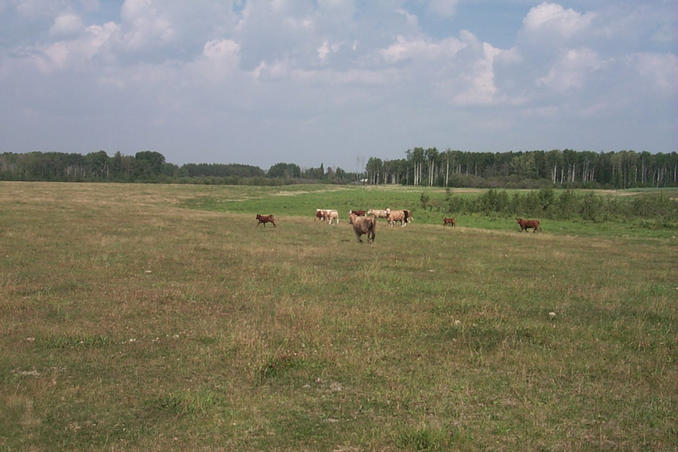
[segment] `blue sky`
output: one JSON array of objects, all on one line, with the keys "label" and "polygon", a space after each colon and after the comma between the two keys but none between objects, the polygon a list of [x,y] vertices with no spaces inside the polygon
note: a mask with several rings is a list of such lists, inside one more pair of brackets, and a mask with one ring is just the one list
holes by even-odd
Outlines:
[{"label": "blue sky", "polygon": [[278,162],[294,162],[306,167],[323,164],[357,171],[371,155],[385,159],[402,158],[408,148],[419,146],[490,152],[570,148],[579,150],[672,152],[678,150],[678,0],[590,0],[586,1],[470,0],[123,0],[0,0],[0,152],[54,151],[87,153],[101,149],[131,155],[140,150],[160,151],[172,163],[201,162],[244,163],[267,168]]}]

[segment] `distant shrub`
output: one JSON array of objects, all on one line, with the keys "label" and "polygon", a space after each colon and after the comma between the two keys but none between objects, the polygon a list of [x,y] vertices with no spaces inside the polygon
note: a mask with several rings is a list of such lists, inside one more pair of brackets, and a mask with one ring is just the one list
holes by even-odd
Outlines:
[{"label": "distant shrub", "polygon": [[447,191],[444,199],[426,199],[426,206],[433,206],[442,211],[459,214],[469,214],[478,213],[490,216],[500,215],[533,216],[544,218],[563,220],[579,219],[596,222],[626,219],[651,219],[653,223],[672,224],[678,220],[678,201],[663,194],[642,194],[629,197],[610,195],[605,196],[594,192],[578,193],[569,189],[558,193],[548,186],[537,190],[509,193],[504,190],[490,189],[483,193],[474,197],[456,195]]}]

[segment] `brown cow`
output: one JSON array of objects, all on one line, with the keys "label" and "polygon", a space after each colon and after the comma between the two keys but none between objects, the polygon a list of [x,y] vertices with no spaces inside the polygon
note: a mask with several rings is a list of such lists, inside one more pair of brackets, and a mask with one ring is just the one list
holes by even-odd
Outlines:
[{"label": "brown cow", "polygon": [[454,227],[456,226],[456,223],[454,218],[443,218],[443,226],[450,224],[453,228]]},{"label": "brown cow", "polygon": [[350,214],[350,222],[353,226],[354,231],[356,235],[358,242],[362,243],[361,235],[367,234],[367,241],[373,243],[375,238],[376,220],[374,217],[362,216],[357,216],[354,214]]},{"label": "brown cow", "polygon": [[274,216],[272,215],[262,215],[258,214],[257,213],[256,218],[258,220],[257,227],[261,224],[263,223],[265,228],[266,223],[270,222],[271,223],[276,227],[277,227],[274,220]]},{"label": "brown cow", "polygon": [[354,215],[360,217],[360,216],[364,216],[366,215],[366,211],[364,210],[350,210],[349,213],[349,224],[352,224],[351,215]]},{"label": "brown cow", "polygon": [[521,232],[526,231],[530,228],[533,228],[533,232],[537,232],[538,229],[540,229],[540,224],[539,220],[527,220],[520,218],[516,218],[517,223],[519,224],[521,228]]}]

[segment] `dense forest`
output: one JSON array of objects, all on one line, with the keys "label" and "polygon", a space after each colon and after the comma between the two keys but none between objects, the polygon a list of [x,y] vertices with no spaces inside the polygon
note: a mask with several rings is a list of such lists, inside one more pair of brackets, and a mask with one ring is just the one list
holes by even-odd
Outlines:
[{"label": "dense forest", "polygon": [[626,188],[651,186],[657,187],[678,185],[678,153],[674,152],[669,154],[628,151],[601,153],[585,151],[563,150],[493,153],[467,152],[451,150],[440,152],[435,148],[415,148],[407,151],[405,159],[384,160],[369,158],[366,168],[367,178],[370,184],[384,183],[450,187],[466,186],[485,187],[537,187],[541,186]]},{"label": "dense forest", "polygon": [[161,153],[150,151],[137,152],[134,156],[123,155],[117,151],[111,158],[104,150],[83,155],[74,153],[59,153],[55,152],[5,153],[0,154],[0,180],[53,181],[100,181],[123,182],[161,182],[184,183],[271,185],[288,183],[321,181],[333,183],[349,183],[359,179],[359,175],[347,173],[340,169],[324,168],[322,164],[317,168],[302,169],[296,164],[280,163],[273,166],[267,171],[255,166],[242,164],[200,163],[189,163],[180,166],[167,162]]},{"label": "dense forest", "polygon": [[0,153],[0,180],[95,181],[270,185],[306,182],[392,184],[424,186],[510,188],[562,187],[617,188],[678,186],[678,153],[657,153],[626,151],[600,153],[585,151],[563,150],[491,153],[448,150],[440,152],[435,148],[415,148],[407,151],[404,159],[384,160],[373,157],[368,159],[364,173],[353,173],[331,167],[303,168],[293,163],[277,163],[266,171],[258,167],[244,164],[189,163],[180,166],[167,162],[162,154],[154,151],[139,151],[133,157],[116,152],[111,158],[104,150],[87,154],[47,152],[13,153]]}]

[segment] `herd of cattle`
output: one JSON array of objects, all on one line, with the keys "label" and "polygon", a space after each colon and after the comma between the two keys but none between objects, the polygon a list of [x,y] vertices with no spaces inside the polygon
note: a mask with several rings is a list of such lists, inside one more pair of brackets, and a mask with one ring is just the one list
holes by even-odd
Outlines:
[{"label": "herd of cattle", "polygon": [[[378,218],[384,218],[392,228],[397,221],[403,227],[407,226],[413,219],[412,215],[410,210],[393,210],[388,208],[384,210],[369,209],[368,211],[362,210],[349,210],[349,223],[353,226],[358,242],[362,243],[361,235],[367,235],[368,242],[373,242],[375,237],[376,222]],[[316,220],[330,224],[339,224],[339,215],[337,210],[331,209],[316,209],[314,221]],[[539,220],[527,220],[520,218],[515,218],[522,231],[526,231],[531,228],[536,232],[540,229],[540,224]],[[256,218],[258,221],[257,226],[271,222],[275,228],[276,226],[273,215],[263,215],[257,214]],[[443,226],[448,225],[455,227],[456,223],[454,218],[445,217],[443,220]]]}]

